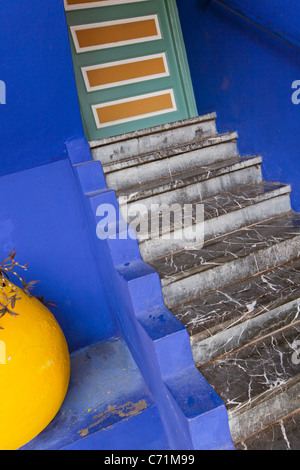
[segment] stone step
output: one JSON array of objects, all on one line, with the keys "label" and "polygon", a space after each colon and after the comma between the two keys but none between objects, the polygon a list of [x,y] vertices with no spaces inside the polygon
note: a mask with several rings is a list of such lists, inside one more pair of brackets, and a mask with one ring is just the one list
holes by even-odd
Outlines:
[{"label": "stone step", "polygon": [[201,116],[199,116],[184,120],[158,126],[117,136],[107,138],[96,141],[90,142],[90,146],[92,154],[94,160],[98,160],[105,164],[115,161],[126,159],[130,156],[134,156],[159,150],[176,145],[189,142],[194,142],[217,134],[216,123],[215,124],[216,116],[215,112]]},{"label": "stone step", "polygon": [[[278,422],[286,443],[282,420],[299,410],[300,381],[300,215],[290,210],[290,186],[278,183],[268,183],[262,180],[261,156],[239,157],[236,132],[218,135],[215,120],[216,114],[207,115],[89,143],[94,160],[100,161],[108,188],[116,192],[123,218],[136,230],[142,257],[160,276],[165,305],[186,328],[189,333],[194,361],[203,376],[226,404],[233,441],[245,448],[249,446],[249,438]],[[180,397],[183,384],[192,389],[195,381],[190,371],[185,371],[181,381],[170,378],[169,390],[177,390]],[[191,211],[182,238],[182,212],[188,203]],[[162,217],[169,215],[169,225],[162,226]],[[151,396],[148,407],[151,412]]]},{"label": "stone step", "polygon": [[190,302],[186,302],[172,309],[172,313],[182,322],[187,329],[190,336],[194,360],[197,366],[201,365],[238,348],[269,333],[300,320],[300,259],[296,258],[292,261],[273,268],[199,297]]},{"label": "stone step", "polygon": [[262,181],[261,166],[262,159],[259,155],[255,157],[234,157],[227,160],[194,168],[172,175],[168,175],[163,178],[147,181],[142,184],[121,190],[116,191],[120,207],[126,205],[128,212],[132,206],[138,202],[150,210],[152,204],[170,204],[177,203],[184,204],[199,200],[206,199],[217,194],[231,190],[239,187],[257,183]]},{"label": "stone step", "polygon": [[298,410],[265,427],[261,430],[240,441],[236,442],[235,445],[237,450],[266,450],[283,451],[300,450],[300,408]]},{"label": "stone step", "polygon": [[[290,201],[290,186],[277,183],[270,183],[263,182],[220,194],[211,198],[193,203],[190,207],[190,215],[187,221],[184,217],[188,212],[178,204],[174,207],[174,214],[167,210],[160,216],[155,213],[154,217],[145,220],[141,223],[142,233],[138,234],[141,254],[144,260],[148,261],[170,253],[182,250],[196,243],[200,243],[257,222],[289,212],[291,208]],[[169,224],[170,219],[174,219]]]},{"label": "stone step", "polygon": [[280,419],[299,409],[300,381],[299,349],[300,339],[300,319],[292,325],[283,328],[228,354],[222,356],[200,367],[199,370],[226,404],[229,416],[229,423],[232,436],[234,442],[240,441]]},{"label": "stone step", "polygon": [[192,144],[186,144],[139,156],[120,161],[120,162],[103,165],[103,170],[105,174],[108,188],[116,190],[122,189],[151,180],[185,171],[189,169],[224,160],[234,157],[238,155],[237,142],[238,135],[235,132],[208,138]]},{"label": "stone step", "polygon": [[292,213],[264,221],[209,241],[202,245],[192,247],[154,260],[149,263],[160,275],[165,305],[170,308],[226,285],[237,281],[295,258],[300,252],[300,214]]}]

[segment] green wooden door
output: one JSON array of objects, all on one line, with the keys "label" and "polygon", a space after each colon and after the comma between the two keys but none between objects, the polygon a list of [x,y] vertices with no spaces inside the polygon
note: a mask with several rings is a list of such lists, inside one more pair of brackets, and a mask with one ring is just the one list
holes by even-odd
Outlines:
[{"label": "green wooden door", "polygon": [[180,24],[175,0],[64,0],[80,106],[87,139],[90,141],[196,116],[197,112]]}]

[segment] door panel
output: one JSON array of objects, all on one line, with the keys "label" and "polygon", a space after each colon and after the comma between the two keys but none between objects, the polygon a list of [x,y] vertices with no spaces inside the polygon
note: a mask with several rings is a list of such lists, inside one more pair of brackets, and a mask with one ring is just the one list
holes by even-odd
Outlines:
[{"label": "door panel", "polygon": [[125,4],[143,1],[149,1],[147,0],[64,0],[65,10],[68,11],[78,9],[90,8],[97,7],[114,5],[121,4]]},{"label": "door panel", "polygon": [[87,138],[90,141],[191,117],[197,114],[175,0],[105,0],[99,1],[65,0],[66,13],[81,111]]},{"label": "door panel", "polygon": [[87,92],[94,91],[137,82],[168,76],[170,76],[165,52],[160,54],[159,54],[108,63],[81,68],[84,78]]}]

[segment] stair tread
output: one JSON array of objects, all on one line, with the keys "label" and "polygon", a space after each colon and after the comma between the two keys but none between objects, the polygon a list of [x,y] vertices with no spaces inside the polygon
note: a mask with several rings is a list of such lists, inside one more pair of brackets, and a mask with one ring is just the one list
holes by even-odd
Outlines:
[{"label": "stair tread", "polygon": [[[193,226],[196,222],[197,206],[203,203],[204,228],[205,230],[205,223],[209,220],[247,207],[265,200],[273,198],[283,194],[289,194],[291,190],[290,186],[285,184],[268,182],[263,181],[263,182],[244,187],[239,188],[233,191],[222,193],[209,198],[191,203],[191,221]],[[149,217],[148,222],[148,230],[149,234],[138,235],[138,240],[143,240],[151,238],[151,236],[158,237],[160,233],[172,232],[183,227],[181,221],[171,220],[170,229],[160,230],[151,233],[151,223],[154,218]],[[157,219],[159,215],[155,215],[154,219]]]},{"label": "stair tread", "polygon": [[[123,339],[113,339],[81,350],[71,355],[71,375],[69,388],[65,399],[58,413],[52,422],[34,439],[23,448],[27,450],[50,449],[60,449],[92,434],[108,429],[123,420],[128,420],[150,409],[153,405],[151,395]],[[101,449],[101,438],[99,445]]]},{"label": "stair tread", "polygon": [[197,245],[156,259],[148,262],[160,275],[162,281],[162,285],[165,286],[177,280],[183,279],[191,275],[196,272],[200,272],[206,271],[214,267],[248,255],[262,249],[293,238],[300,235],[300,214],[292,211],[291,213],[255,224],[206,242],[203,247],[198,248]]},{"label": "stair tread", "polygon": [[300,446],[300,408],[297,411],[273,423],[256,433],[239,442],[235,443],[236,449],[241,450],[299,450]]},{"label": "stair tread", "polygon": [[263,181],[263,182],[251,185],[244,188],[239,188],[235,191],[227,192],[208,199],[203,201],[204,207],[205,220],[223,215],[234,210],[245,207],[269,198],[283,194],[290,193],[291,189],[289,185],[267,182]]},{"label": "stair tread", "polygon": [[[145,204],[145,215],[140,218],[141,226],[145,232],[137,232],[142,257],[160,276],[165,305],[187,329],[191,339],[192,350],[198,353],[198,369],[227,406],[234,439],[250,434],[295,410],[300,390],[300,367],[292,359],[295,340],[300,341],[300,214],[290,211],[289,194],[291,190],[289,185],[262,181],[260,167],[262,160],[260,156],[238,156],[236,131],[218,135],[215,125],[215,113],[90,143],[95,160],[101,160],[108,187],[115,190],[121,207],[128,203],[131,208],[136,201]],[[192,208],[190,231],[195,225],[196,210],[200,203],[205,211],[199,223],[199,230],[203,220],[204,236],[199,242],[171,241],[162,236],[182,229],[180,218],[162,231],[159,227],[151,231],[151,225],[159,220],[158,213],[151,213],[150,203],[162,205],[165,201],[177,204],[179,214],[188,202]],[[169,244],[166,249],[163,245],[164,241]],[[194,125],[187,130],[183,126]]]},{"label": "stair tread", "polygon": [[110,137],[105,138],[89,142],[90,148],[95,148],[99,146],[107,145],[113,143],[121,142],[127,140],[143,136],[147,136],[156,133],[160,133],[167,130],[175,129],[179,127],[184,127],[188,125],[200,123],[210,120],[214,120],[216,117],[216,113],[208,113],[207,114],[173,122],[135,131],[128,133]]},{"label": "stair tread", "polygon": [[[240,281],[236,282],[216,291],[205,294],[189,302],[184,303],[172,309],[172,313],[184,324],[192,338],[192,342],[202,341],[230,328],[249,320],[292,301],[300,298],[300,259],[297,258],[289,262]],[[285,322],[291,322],[296,321],[298,317],[294,313],[285,316]]]},{"label": "stair tread", "polygon": [[105,174],[121,170],[139,165],[145,164],[159,160],[167,159],[167,158],[197,150],[217,145],[228,142],[237,141],[239,135],[235,132],[229,132],[229,133],[207,137],[195,142],[182,144],[143,154],[103,164],[103,170]]},{"label": "stair tread", "polygon": [[237,350],[222,356],[200,367],[200,371],[224,402],[229,410],[231,419],[235,416],[240,415],[247,410],[252,409],[265,401],[288,388],[298,385],[300,381],[300,373],[299,364],[294,363],[293,358],[295,351],[295,341],[300,341],[300,320],[297,323],[277,331]]},{"label": "stair tread", "polygon": [[131,202],[139,200],[158,194],[176,189],[212,178],[250,166],[261,164],[262,160],[260,156],[241,156],[239,157],[234,157],[224,161],[220,161],[186,170],[179,173],[144,182],[140,184],[116,191],[120,204],[121,204],[126,197],[126,201]]}]

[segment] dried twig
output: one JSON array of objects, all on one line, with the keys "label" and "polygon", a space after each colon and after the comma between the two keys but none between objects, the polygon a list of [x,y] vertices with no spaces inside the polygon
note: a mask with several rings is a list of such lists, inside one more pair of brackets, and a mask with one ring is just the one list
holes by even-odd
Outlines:
[{"label": "dried twig", "polygon": [[10,282],[10,276],[13,275],[22,283],[22,289],[27,296],[36,298],[45,305],[50,306],[56,306],[54,302],[46,301],[43,296],[40,297],[32,293],[31,290],[38,281],[31,281],[27,282],[17,273],[16,269],[20,268],[27,271],[27,264],[21,265],[15,260],[17,253],[14,248],[11,253],[0,264],[0,320],[4,315],[8,314],[14,317],[19,315],[14,311],[16,303],[20,298],[18,288]]}]

